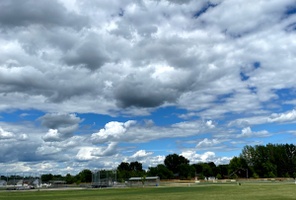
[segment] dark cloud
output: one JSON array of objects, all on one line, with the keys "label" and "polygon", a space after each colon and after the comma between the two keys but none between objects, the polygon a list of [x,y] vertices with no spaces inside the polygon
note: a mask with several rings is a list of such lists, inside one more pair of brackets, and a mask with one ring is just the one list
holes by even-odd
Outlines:
[{"label": "dark cloud", "polygon": [[9,162],[18,160],[19,161],[30,161],[34,160],[35,161],[39,159],[39,157],[35,155],[35,151],[38,145],[38,143],[36,142],[31,142],[33,141],[27,142],[29,141],[24,142],[24,141],[11,140],[9,141],[0,141],[1,148],[0,155],[0,162]]},{"label": "dark cloud", "polygon": [[[166,0],[169,2],[182,5],[183,4],[187,4],[192,0]],[[158,0],[158,1],[159,1],[160,0]]]},{"label": "dark cloud", "polygon": [[166,61],[167,64],[174,67],[183,68],[189,68],[194,69],[198,64],[198,56],[196,55],[198,51],[194,51],[187,47],[191,46],[195,48],[192,44],[192,41],[185,38],[182,38],[176,35],[169,37],[146,40],[139,42],[137,47],[138,49],[137,53],[133,55],[133,61],[137,64],[144,61],[153,62],[157,62],[161,60]]},{"label": "dark cloud", "polygon": [[[49,171],[57,168],[67,173],[84,168],[103,166],[114,167],[123,160],[128,160],[128,152],[122,153],[128,145],[138,151],[132,157],[140,159],[150,154],[147,149],[140,150],[141,143],[152,141],[143,146],[153,145],[158,139],[174,137],[186,142],[191,135],[209,134],[219,138],[226,138],[242,145],[243,141],[238,141],[231,136],[239,126],[245,127],[267,123],[290,123],[294,121],[294,112],[285,112],[267,120],[262,116],[280,109],[284,110],[296,104],[293,95],[281,91],[285,96],[278,95],[277,91],[287,88],[295,89],[296,79],[291,75],[295,70],[295,38],[295,5],[295,0],[277,1],[258,0],[255,5],[252,1],[236,0],[209,0],[205,1],[179,0],[143,0],[139,1],[121,0],[98,1],[81,0],[77,1],[51,0],[0,0],[0,111],[23,110],[30,114],[32,109],[43,113],[51,112],[32,122],[31,128],[27,128],[28,122],[22,126],[10,125],[1,122],[7,120],[14,120],[18,123],[33,119],[33,115],[22,118],[15,118],[9,114],[4,114],[0,122],[4,125],[0,133],[0,167],[6,167],[8,162],[20,161],[53,160],[52,166],[45,163],[28,168],[20,163],[14,163],[17,168],[9,171],[39,171],[43,169]],[[115,119],[120,113],[132,116],[137,120],[151,114],[143,128],[140,123],[128,129],[121,123],[109,123],[91,136],[89,132],[91,128],[103,125],[98,121]],[[97,118],[90,117],[84,126],[79,126],[83,120],[71,113],[93,113],[102,114]],[[167,128],[157,126],[161,117],[153,115],[164,114],[172,116],[167,123]],[[225,128],[224,123],[239,116],[243,119]],[[213,137],[203,141],[204,144],[222,144]],[[202,154],[198,155],[194,151],[185,154],[196,161]],[[164,112],[149,113],[167,105],[172,106]],[[211,119],[204,125],[191,120],[193,119]],[[169,149],[180,152],[176,147],[168,146]],[[174,115],[184,118],[184,122],[179,118],[173,119]],[[117,120],[124,120],[126,116],[119,116]],[[75,160],[75,155],[78,160],[84,161],[77,164]],[[169,125],[173,120],[180,123]],[[210,153],[207,158],[211,158],[215,154]],[[213,125],[220,126],[214,131]],[[163,162],[164,155],[160,161],[154,164]]]},{"label": "dark cloud", "polygon": [[118,148],[117,150],[118,143],[114,142],[112,142],[107,145],[108,146],[100,147],[98,148],[93,150],[91,155],[94,156],[102,157],[103,156],[112,156],[118,153]]},{"label": "dark cloud", "polygon": [[118,102],[119,106],[124,107],[129,107],[133,106],[138,107],[156,107],[161,105],[167,102],[175,102],[179,95],[179,91],[173,88],[165,87],[160,83],[155,82],[151,79],[143,77],[141,78],[130,75],[123,82],[119,84],[115,91],[115,96]]},{"label": "dark cloud", "polygon": [[104,47],[104,43],[98,38],[98,36],[92,34],[76,47],[69,51],[63,59],[66,63],[66,64],[71,65],[82,66],[87,68],[91,70],[94,70],[99,68],[103,66],[109,59],[108,55]]},{"label": "dark cloud", "polygon": [[70,127],[77,124],[81,122],[81,119],[74,114],[67,114],[57,113],[53,113],[51,114],[49,113],[39,118],[39,121],[40,119],[42,125],[50,129],[54,129],[61,128]]},{"label": "dark cloud", "polygon": [[62,141],[73,136],[73,133],[78,129],[79,125],[79,124],[82,120],[80,118],[73,114],[67,114],[57,113],[49,114],[49,113],[39,118],[38,120],[40,120],[42,125],[48,128],[49,130],[42,138],[45,142],[49,142]]},{"label": "dark cloud", "polygon": [[0,73],[0,92],[8,93],[12,92],[12,93],[16,92],[25,93],[33,95],[39,94],[48,95],[48,90],[50,86],[50,82],[48,82],[42,73],[34,68],[30,67],[14,67],[16,68],[7,69],[3,69],[2,73]]},{"label": "dark cloud", "polygon": [[213,8],[217,6],[217,4],[214,4],[210,2],[206,2],[204,6],[199,10],[194,13],[194,17],[197,18],[206,12],[211,8]]},{"label": "dark cloud", "polygon": [[5,0],[0,2],[0,23],[5,26],[11,27],[20,26],[27,26],[37,24],[44,26],[66,26],[76,28],[81,28],[88,25],[89,21],[87,17],[79,15],[75,13],[69,13],[63,5],[54,0],[50,1],[43,0],[37,1],[32,0],[20,1],[13,1]]}]

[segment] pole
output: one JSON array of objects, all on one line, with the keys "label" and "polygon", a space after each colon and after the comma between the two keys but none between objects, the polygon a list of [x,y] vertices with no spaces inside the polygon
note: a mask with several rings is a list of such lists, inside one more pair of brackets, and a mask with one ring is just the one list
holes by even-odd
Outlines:
[{"label": "pole", "polygon": [[248,169],[246,169],[247,173],[247,180],[248,178]]}]

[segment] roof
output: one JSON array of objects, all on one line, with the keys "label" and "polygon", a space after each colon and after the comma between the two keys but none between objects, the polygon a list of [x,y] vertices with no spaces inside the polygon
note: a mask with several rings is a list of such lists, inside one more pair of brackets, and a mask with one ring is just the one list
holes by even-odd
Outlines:
[{"label": "roof", "polygon": [[153,176],[155,177],[144,177],[146,178],[140,177],[132,177],[128,180],[131,181],[140,181],[144,179],[147,180],[156,180],[160,178],[157,176]]}]

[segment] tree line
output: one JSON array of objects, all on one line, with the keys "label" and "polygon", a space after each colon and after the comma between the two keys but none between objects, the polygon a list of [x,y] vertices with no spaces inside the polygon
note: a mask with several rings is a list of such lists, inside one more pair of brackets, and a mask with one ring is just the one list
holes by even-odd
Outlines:
[{"label": "tree line", "polygon": [[[268,145],[245,146],[238,157],[233,157],[228,164],[215,166],[217,165],[213,162],[202,162],[193,164],[189,164],[189,160],[181,155],[175,154],[166,155],[164,162],[154,167],[149,167],[147,171],[142,168],[142,163],[136,161],[134,162],[122,162],[118,165],[116,173],[117,179],[120,182],[125,181],[132,177],[158,176],[162,179],[191,179],[195,177],[202,179],[209,177],[214,177],[219,179],[232,178],[260,178],[289,177],[296,178],[296,146],[292,144],[266,144]],[[92,171],[86,169],[74,176],[68,174],[64,177],[57,175],[46,174],[42,175],[42,181],[46,182],[55,179],[64,180],[69,184],[74,183],[91,182],[92,176]]]}]

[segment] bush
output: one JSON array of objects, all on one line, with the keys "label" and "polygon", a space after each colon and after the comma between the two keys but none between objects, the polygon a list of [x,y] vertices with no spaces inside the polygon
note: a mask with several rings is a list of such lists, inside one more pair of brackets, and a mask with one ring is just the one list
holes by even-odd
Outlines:
[{"label": "bush", "polygon": [[268,178],[275,178],[276,177],[274,173],[273,172],[269,172],[268,174]]},{"label": "bush", "polygon": [[221,174],[218,173],[216,177],[218,179],[222,179],[222,178]]},{"label": "bush", "polygon": [[259,177],[260,176],[256,173],[253,173],[253,178],[258,179]]},{"label": "bush", "polygon": [[205,178],[206,177],[202,174],[201,174],[198,176],[199,180],[204,180]]}]

